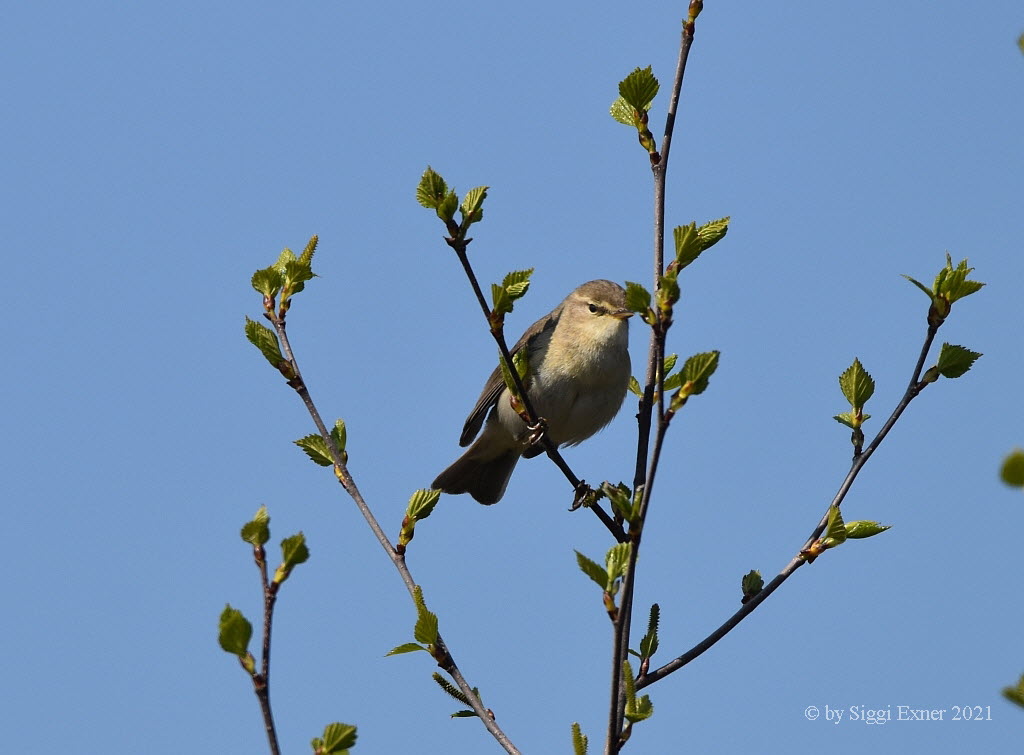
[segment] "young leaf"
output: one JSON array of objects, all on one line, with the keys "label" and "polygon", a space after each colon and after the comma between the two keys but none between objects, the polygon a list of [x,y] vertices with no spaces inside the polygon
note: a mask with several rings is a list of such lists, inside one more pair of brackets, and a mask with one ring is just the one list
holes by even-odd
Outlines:
[{"label": "young leaf", "polygon": [[248,652],[248,646],[252,633],[252,626],[242,613],[228,604],[220,616],[219,625],[219,643],[223,650],[244,659]]},{"label": "young leaf", "polygon": [[638,380],[634,376],[630,376],[628,387],[630,391],[638,397],[642,398],[643,392],[640,386]]},{"label": "young leaf", "polygon": [[282,364],[287,363],[282,354],[276,334],[265,326],[246,317],[245,328],[246,337],[253,345],[257,347],[271,365],[279,370]]},{"label": "young leaf", "polygon": [[417,202],[427,209],[437,209],[449,193],[447,185],[443,178],[428,166],[422,175],[416,191]]},{"label": "young leaf", "polygon": [[758,570],[752,570],[743,576],[741,583],[742,595],[743,597],[742,602],[746,602],[753,597],[763,589],[764,583],[762,576]]},{"label": "young leaf", "polygon": [[659,82],[652,72],[652,66],[642,69],[638,67],[619,83],[619,94],[627,104],[637,111],[647,111],[659,90]]},{"label": "young leaf", "polygon": [[256,546],[262,546],[268,541],[270,536],[269,527],[270,518],[266,506],[261,506],[257,511],[253,518],[242,527],[241,532],[241,536],[242,540]]},{"label": "young leaf", "polygon": [[1024,450],[1016,449],[1006,457],[1001,468],[1000,476],[1004,483],[1012,486],[1024,488]]},{"label": "young leaf", "polygon": [[642,125],[638,117],[637,111],[631,106],[620,95],[612,104],[609,111],[614,120],[624,125],[638,128]]},{"label": "young leaf", "polygon": [[[1024,707],[1024,676],[1023,674],[1015,687],[1005,687],[1002,691],[1003,697],[1019,706]],[[1022,49],[1024,49],[1024,43],[1022,43]]]},{"label": "young leaf", "polygon": [[486,199],[488,186],[482,186],[476,187],[468,191],[463,199],[460,209],[463,217],[463,227],[467,229],[469,225],[480,221],[483,217],[482,203]]},{"label": "young leaf", "polygon": [[698,258],[701,253],[720,241],[726,235],[731,217],[727,216],[717,220],[711,221],[697,228],[695,221],[685,226],[677,226],[673,231],[675,254],[675,259],[679,270],[688,266]]},{"label": "young leaf", "polygon": [[309,551],[305,541],[304,533],[300,532],[281,541],[283,562],[283,566],[290,570],[295,566],[308,560],[309,556]]},{"label": "young leaf", "polygon": [[459,203],[458,197],[454,190],[450,190],[444,197],[437,206],[436,213],[439,218],[446,222],[452,221]]},{"label": "young leaf", "polygon": [[607,591],[608,585],[608,576],[605,569],[594,561],[588,558],[578,551],[575,551],[577,562],[581,570],[597,584],[603,590]]},{"label": "young leaf", "polygon": [[[334,463],[328,450],[327,446],[322,437],[318,434],[312,434],[294,441],[309,457],[315,463],[322,466],[333,466]],[[344,452],[341,458],[345,459]]]},{"label": "young leaf", "polygon": [[645,287],[638,283],[626,281],[626,307],[632,311],[638,313],[644,313],[650,308],[651,302],[651,294]]},{"label": "young leaf", "polygon": [[340,454],[343,461],[347,463],[348,456],[346,451],[347,439],[347,430],[345,422],[339,418],[330,432],[331,437]]},{"label": "young leaf", "polygon": [[[527,293],[534,268],[530,268],[525,270],[509,272],[503,279],[501,286],[506,292],[511,303],[521,298]],[[509,311],[512,311],[512,304],[509,304]]]},{"label": "young leaf", "polygon": [[943,343],[937,363],[938,372],[947,378],[957,378],[965,374],[982,354],[972,351],[961,346]]},{"label": "young leaf", "polygon": [[687,359],[681,371],[683,381],[692,385],[687,395],[698,395],[708,388],[709,377],[717,370],[720,352],[716,350],[709,352],[697,354]]},{"label": "young leaf", "polygon": [[648,695],[637,698],[636,694],[635,683],[631,666],[628,660],[623,663],[622,675],[625,691],[626,703],[624,713],[626,718],[632,723],[636,723],[650,717],[653,713],[653,706]]},{"label": "young leaf", "polygon": [[847,535],[845,525],[838,507],[834,505],[830,507],[828,517],[826,529],[824,535],[824,543],[825,547],[834,547],[841,544],[846,541]]},{"label": "young leaf", "polygon": [[255,271],[251,279],[251,286],[258,292],[267,297],[275,297],[283,285],[283,277],[281,271],[272,266],[267,268]]},{"label": "young leaf", "polygon": [[848,427],[855,430],[859,428],[864,422],[870,419],[871,415],[864,413],[856,415],[852,412],[846,412],[833,417],[835,420]]},{"label": "young leaf", "polygon": [[619,543],[610,548],[606,554],[605,565],[609,588],[613,586],[614,581],[624,577],[628,565],[630,550],[630,543]]},{"label": "young leaf", "polygon": [[436,615],[428,610],[423,599],[422,588],[416,586],[414,593],[414,600],[417,610],[417,619],[414,630],[414,638],[419,642],[431,646],[436,645],[438,634],[438,619]]},{"label": "young leaf", "polygon": [[419,521],[429,517],[440,498],[441,491],[434,489],[422,489],[416,491],[411,497],[407,509],[407,515],[411,520]]},{"label": "young leaf", "polygon": [[861,539],[871,537],[887,530],[891,528],[891,525],[883,525],[876,521],[862,520],[845,523],[846,537],[850,539]]},{"label": "young leaf", "polygon": [[426,651],[428,649],[419,644],[414,642],[410,642],[397,646],[387,653],[385,657],[393,655],[401,654],[418,651]]},{"label": "young leaf", "polygon": [[864,406],[866,402],[873,394],[875,387],[874,381],[870,375],[863,367],[856,357],[850,367],[839,376],[839,383],[842,391],[850,405],[856,409]]},{"label": "young leaf", "polygon": [[355,746],[357,735],[355,726],[336,722],[330,724],[325,728],[322,738],[316,738],[312,740],[315,755],[347,755],[349,749]]}]

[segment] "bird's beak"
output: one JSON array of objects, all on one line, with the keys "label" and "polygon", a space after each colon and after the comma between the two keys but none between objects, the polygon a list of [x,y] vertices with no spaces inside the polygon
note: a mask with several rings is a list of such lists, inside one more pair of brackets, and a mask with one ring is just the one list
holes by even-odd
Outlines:
[{"label": "bird's beak", "polygon": [[614,318],[624,320],[630,318],[634,314],[631,310],[623,308],[609,313]]}]

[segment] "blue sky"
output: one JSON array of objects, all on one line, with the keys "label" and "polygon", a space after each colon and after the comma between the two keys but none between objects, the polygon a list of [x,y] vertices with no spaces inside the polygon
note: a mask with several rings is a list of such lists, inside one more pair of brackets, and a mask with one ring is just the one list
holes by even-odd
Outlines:
[{"label": "blue sky", "polygon": [[[459,189],[492,186],[471,252],[484,284],[514,269],[537,267],[532,288],[508,321],[512,338],[584,279],[650,280],[650,173],[633,134],[606,115],[621,77],[650,64],[668,91],[685,4],[523,3],[505,9],[470,3],[19,3],[2,27],[4,219],[8,248],[5,470],[6,617],[2,624],[5,749],[23,753],[55,740],[80,752],[262,752],[266,744],[248,680],[216,643],[216,619],[227,601],[257,619],[258,579],[237,530],[262,503],[270,508],[274,541],[302,529],[313,555],[283,590],[276,620],[273,699],[284,751],[298,752],[333,719],[359,725],[357,753],[497,751],[476,721],[447,718],[458,706],[435,689],[427,656],[382,657],[411,636],[414,613],[396,574],[329,472],[311,464],[290,442],[312,430],[300,402],[243,338],[243,318],[260,314],[249,275],[319,233],[318,277],[294,303],[289,326],[303,371],[323,413],[348,421],[350,468],[386,529],[396,537],[406,499],[455,457],[460,427],[494,361],[494,349],[438,221],[414,202],[416,180],[429,163]],[[998,695],[1023,672],[1018,537],[1023,500],[996,480],[1001,456],[1024,440],[1020,395],[1024,59],[1014,42],[1024,28],[1020,4],[1007,0],[970,6],[946,1],[873,5],[706,3],[689,63],[669,175],[668,224],[732,216],[730,235],[687,272],[669,350],[723,352],[709,390],[677,417],[666,450],[640,564],[637,606],[662,605],[661,662],[693,646],[738,607],[740,576],[754,567],[770,577],[793,556],[835,492],[849,464],[848,432],[830,418],[846,409],[835,378],[858,356],[877,381],[869,433],[901,396],[925,331],[926,300],[900,274],[929,281],[950,254],[969,258],[986,289],[957,306],[938,338],[985,353],[971,373],[927,388],[869,463],[843,507],[848,519],[882,519],[892,531],[833,551],[799,572],[722,643],[650,690],[656,715],[635,730],[630,753],[784,751],[818,742],[834,753],[1004,751],[1018,742],[1024,716]],[[610,542],[592,515],[568,512],[565,481],[543,458],[522,464],[499,506],[448,496],[418,531],[408,559],[463,670],[524,753],[569,752],[569,723],[578,720],[600,750],[611,636],[596,588],[576,569],[573,548],[599,559]],[[565,457],[585,479],[629,479],[635,427],[629,402],[611,427]],[[840,708],[991,706],[990,722],[808,722],[809,706]],[[647,333],[632,322],[633,365],[643,364]],[[665,95],[651,114],[660,134]]]}]

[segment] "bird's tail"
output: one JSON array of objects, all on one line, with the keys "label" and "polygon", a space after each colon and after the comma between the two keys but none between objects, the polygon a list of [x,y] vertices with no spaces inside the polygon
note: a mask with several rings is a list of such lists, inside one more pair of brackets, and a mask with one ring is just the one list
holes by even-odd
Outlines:
[{"label": "bird's tail", "polygon": [[472,447],[440,474],[432,483],[432,487],[450,494],[468,493],[479,503],[489,505],[498,502],[503,495],[520,455],[516,450],[508,450],[493,458],[486,459],[478,457],[479,451]]}]

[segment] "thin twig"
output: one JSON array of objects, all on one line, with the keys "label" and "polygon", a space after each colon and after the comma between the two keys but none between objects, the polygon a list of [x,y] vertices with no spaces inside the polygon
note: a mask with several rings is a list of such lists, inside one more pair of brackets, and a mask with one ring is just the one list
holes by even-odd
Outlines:
[{"label": "thin twig", "polygon": [[254,551],[256,564],[259,569],[264,600],[261,673],[253,675],[254,691],[259,702],[272,755],[281,755],[269,697],[270,686],[270,653],[273,613],[276,600],[276,591],[270,583],[268,576],[265,549],[260,545],[256,545]]},{"label": "thin twig", "polygon": [[[277,316],[272,307],[266,312],[277,333],[284,355],[291,365],[294,377],[288,382],[299,394],[327,447],[333,462],[336,477],[355,503],[400,575],[410,594],[414,594],[417,585],[410,572],[404,558],[392,545],[361,494],[308,391],[291,348],[283,319]],[[459,670],[439,633],[436,642],[444,651],[444,668],[454,679],[485,727],[509,755],[520,755],[518,750],[499,727]]]},{"label": "thin twig", "polygon": [[[629,534],[632,545],[622,586],[619,611],[614,624],[613,653],[608,727],[605,748],[606,755],[613,755],[619,752],[622,742],[625,700],[621,675],[628,651],[636,567],[641,535],[653,486],[653,478],[667,425],[664,407],[664,354],[668,323],[657,322],[652,329],[649,350],[646,381],[638,412],[638,435],[634,490],[643,485],[640,513],[636,524],[630,526]],[[664,234],[665,196],[667,168],[679,99],[687,61],[694,34],[694,22],[700,11],[700,1],[690,3],[689,18],[683,24],[677,66],[668,108],[660,158],[652,161],[654,188],[654,289],[658,290],[664,270]],[[655,393],[658,398],[654,458],[648,463]]]},{"label": "thin twig", "polygon": [[[692,648],[663,666],[639,677],[636,681],[637,690],[645,687],[678,670],[704,653],[733,629],[765,600],[806,561],[802,553],[820,537],[826,526],[828,515],[827,511],[807,539],[801,550],[762,590],[752,597],[723,624]],[[925,361],[935,338],[938,325],[930,324],[912,376],[903,396],[885,423],[864,451],[853,459],[850,469],[829,506],[840,507],[854,481],[867,461],[884,439],[913,399],[923,390],[927,383],[921,382],[921,375]]]}]

